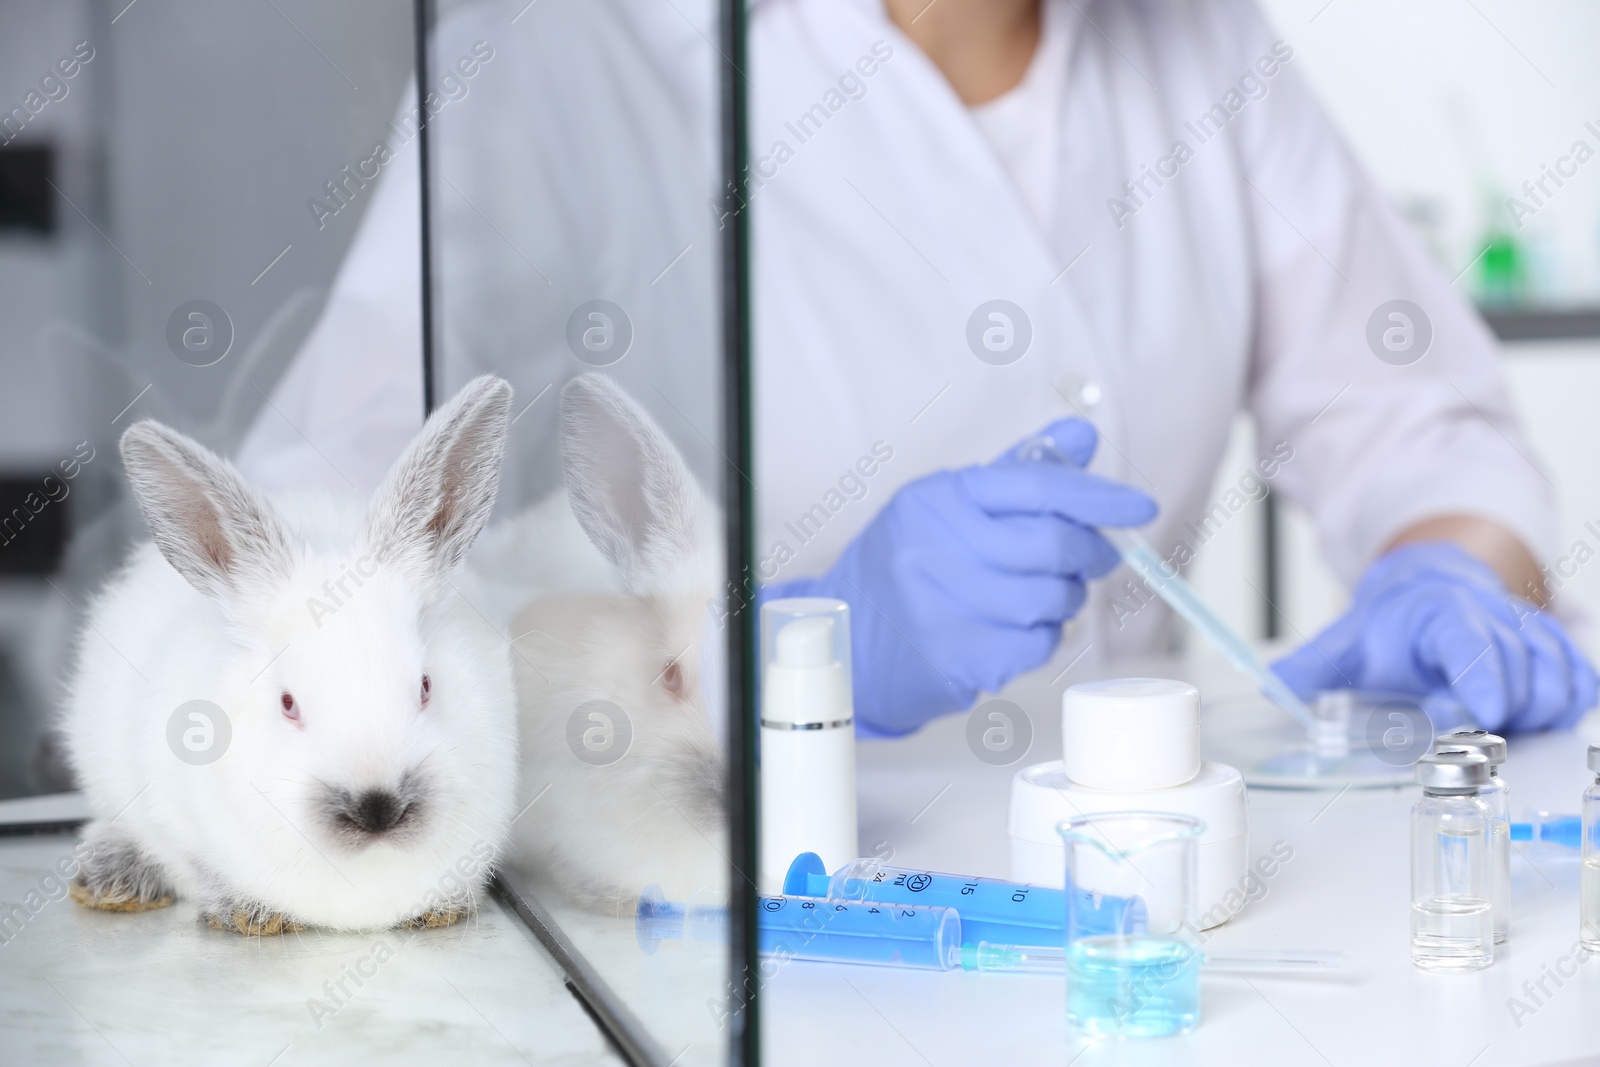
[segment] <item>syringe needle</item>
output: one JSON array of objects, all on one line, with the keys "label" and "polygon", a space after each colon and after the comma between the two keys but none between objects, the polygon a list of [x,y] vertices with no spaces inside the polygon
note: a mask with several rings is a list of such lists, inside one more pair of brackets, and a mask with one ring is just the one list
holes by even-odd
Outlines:
[{"label": "syringe needle", "polygon": [[1202,966],[1208,972],[1252,974],[1257,973],[1291,973],[1336,972],[1348,969],[1348,955],[1342,951],[1322,950],[1264,949],[1259,950],[1236,949],[1207,951],[1203,953]]},{"label": "syringe needle", "polygon": [[[1304,949],[1235,949],[1199,952],[1203,970],[1210,973],[1246,974],[1281,974],[1335,972],[1348,969],[1348,955],[1339,951]],[[962,945],[961,964],[965,970],[1023,973],[1062,974],[1066,968],[1066,953],[1064,949],[1052,947],[1001,945],[986,943]]]}]

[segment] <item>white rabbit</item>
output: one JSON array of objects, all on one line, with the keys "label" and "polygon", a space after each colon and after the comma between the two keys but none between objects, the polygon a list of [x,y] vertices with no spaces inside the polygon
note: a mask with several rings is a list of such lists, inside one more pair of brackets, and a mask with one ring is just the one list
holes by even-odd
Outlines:
[{"label": "white rabbit", "polygon": [[150,420],[131,426],[120,443],[129,481],[155,542],[141,546],[90,607],[65,708],[63,737],[92,815],[86,835],[90,851],[72,896],[89,907],[132,912],[191,897],[211,925],[244,933],[274,933],[307,925],[347,930],[446,924],[468,913],[504,841],[515,792],[515,700],[505,642],[451,586],[451,572],[478,537],[497,492],[511,391],[504,381],[480,376],[432,416],[363,511],[360,500],[310,497],[268,499],[247,485],[232,466],[181,434]]},{"label": "white rabbit", "polygon": [[722,686],[721,677],[702,680],[702,642],[725,639],[725,630],[707,624],[724,576],[719,516],[664,433],[609,377],[591,373],[570,380],[562,394],[562,435],[566,488],[488,534],[473,563],[529,600],[511,623],[523,746],[519,807],[537,801],[515,824],[508,863],[555,883],[592,906],[625,905],[650,882],[681,898],[698,891],[726,892],[725,753],[708,719],[706,685]]}]

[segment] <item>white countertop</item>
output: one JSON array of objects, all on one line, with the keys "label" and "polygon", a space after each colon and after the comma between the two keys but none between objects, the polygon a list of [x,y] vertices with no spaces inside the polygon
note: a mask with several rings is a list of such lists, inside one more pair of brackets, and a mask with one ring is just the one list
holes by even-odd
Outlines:
[{"label": "white countertop", "polygon": [[[763,993],[766,1064],[935,1065],[1189,1064],[1358,1065],[1437,1063],[1462,1067],[1599,1062],[1600,1046],[1600,961],[1542,993],[1525,991],[1572,951],[1578,933],[1576,863],[1515,858],[1512,938],[1486,972],[1445,975],[1419,972],[1409,962],[1408,824],[1414,788],[1319,793],[1251,790],[1251,857],[1266,856],[1279,841],[1293,849],[1260,898],[1213,935],[1216,947],[1333,948],[1350,954],[1350,972],[1325,978],[1205,975],[1200,1029],[1182,1038],[1092,1044],[1066,1026],[1062,980],[1032,975],[942,973],[791,962],[777,966]],[[282,1067],[305,1063],[616,1063],[615,1054],[564,986],[550,959],[516,919],[491,901],[473,925],[421,933],[318,1026],[309,1002],[346,968],[373,954],[375,938],[314,933],[258,940],[217,933],[196,922],[191,904],[133,916],[100,914],[52,899],[0,945],[0,1061],[45,1064],[241,1064]],[[1058,685],[1044,673],[1003,694],[1027,710],[1036,732],[1029,755],[1011,767],[989,767],[967,749],[964,715],[943,720],[904,740],[860,744],[861,849],[892,848],[895,863],[961,873],[1007,877],[1006,809],[1015,770],[1059,754]],[[1577,732],[1514,739],[1505,769],[1516,817],[1531,806],[1573,812],[1588,779],[1581,756],[1600,725],[1592,716]],[[21,902],[73,843],[68,835],[0,839],[0,901]],[[1191,678],[1211,700],[1238,695],[1244,689],[1224,668],[1160,661],[1120,670]],[[0,803],[0,818],[71,817],[74,797]],[[1514,1018],[1511,997],[1534,1010]],[[681,991],[670,1008],[688,1014]]]},{"label": "white countertop", "polygon": [[[606,1039],[569,992],[548,955],[516,917],[489,900],[475,920],[446,929],[349,935],[313,931],[256,939],[215,931],[198,922],[192,902],[131,916],[91,911],[73,904],[48,877],[56,861],[71,857],[75,835],[0,838],[0,898],[11,921],[0,929],[0,1064],[59,1065],[292,1067],[367,1063],[444,1065],[535,1064],[620,1064]],[[70,817],[82,806],[76,796],[0,802],[0,820]],[[19,919],[10,905],[27,903],[32,892],[38,909]],[[347,976],[351,969],[371,973],[358,984]],[[343,978],[346,995],[325,988]]]},{"label": "white countertop", "polygon": [[[1410,788],[1335,793],[1250,790],[1251,858],[1266,855],[1280,840],[1293,850],[1259,899],[1214,933],[1214,947],[1339,949],[1350,955],[1351,971],[1331,978],[1204,975],[1201,1023],[1194,1034],[1170,1039],[1089,1043],[1064,1022],[1064,981],[1050,976],[917,971],[788,961],[765,986],[764,1061],[770,1065],[1052,1065],[1310,1065],[1447,1064],[1455,1067],[1600,1062],[1600,960],[1590,961],[1537,1004],[1522,988],[1570,953],[1577,940],[1578,864],[1514,858],[1512,938],[1486,971],[1466,974],[1424,974],[1409,959],[1409,811],[1418,791]],[[1022,766],[1059,757],[1059,691],[1045,673],[1003,693],[1027,711],[1037,732],[1028,756],[1009,768],[987,766],[966,747],[964,715],[938,721],[911,738],[858,746],[862,851],[888,843],[894,863],[955,873],[1008,877],[1007,806],[1012,775]],[[1505,768],[1515,819],[1529,806],[1574,813],[1587,782],[1584,746],[1600,737],[1600,720],[1592,716],[1575,732],[1513,739]],[[1183,677],[1198,684],[1207,698],[1243,695],[1244,686],[1221,665],[1187,666],[1168,660],[1117,671]],[[1514,996],[1535,1010],[1515,1019],[1507,1001]]]}]

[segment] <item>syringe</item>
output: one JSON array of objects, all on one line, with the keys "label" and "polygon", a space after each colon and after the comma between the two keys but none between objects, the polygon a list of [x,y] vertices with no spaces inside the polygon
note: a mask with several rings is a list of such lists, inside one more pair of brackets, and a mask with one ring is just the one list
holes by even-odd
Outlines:
[{"label": "syringe", "polygon": [[[901,906],[886,903],[826,900],[786,896],[758,897],[758,949],[764,957],[952,971],[960,965],[961,919],[951,908]],[[636,937],[642,949],[651,955],[663,940],[725,941],[729,909],[723,904],[687,905],[663,900],[658,887],[650,886],[641,894],[636,914]]]},{"label": "syringe", "polygon": [[[963,918],[954,908],[871,901],[844,901],[783,896],[758,897],[758,949],[763,957],[938,970],[956,969],[1064,974],[1064,950],[1058,946],[1029,947],[983,943],[963,945]],[[636,939],[646,954],[653,954],[663,940],[726,941],[727,905],[665,902],[657,886],[649,886],[640,896],[636,916]],[[1206,970],[1259,973],[1339,969],[1346,963],[1342,954],[1308,950],[1235,950],[1201,953]]]},{"label": "syringe", "polygon": [[1531,813],[1529,822],[1510,823],[1510,840],[1552,844],[1571,850],[1578,850],[1582,843],[1582,819],[1576,815],[1560,815],[1540,811]]},{"label": "syringe", "polygon": [[[1163,600],[1221,653],[1234,668],[1258,686],[1262,693],[1299,721],[1314,738],[1320,731],[1310,708],[1275,674],[1261,662],[1248,642],[1232,630],[1178,573],[1176,567],[1170,567],[1143,538],[1133,531],[1103,527],[1097,529],[1118,551],[1123,561]],[[1074,465],[1050,436],[1042,435],[1024,442],[1014,453],[1017,459],[1026,462],[1047,462]]]},{"label": "syringe", "polygon": [[[955,908],[960,914],[964,940],[974,943],[986,941],[1003,944],[1054,944],[1064,941],[1065,891],[989,878],[971,877],[886,865],[872,859],[858,859],[829,875],[816,853],[801,853],[791,864],[783,886],[785,894],[850,901],[863,900]],[[1078,925],[1074,936],[1110,933],[1133,934],[1145,930],[1147,913],[1143,899],[1096,894],[1077,889],[1079,899],[1072,913]]]}]

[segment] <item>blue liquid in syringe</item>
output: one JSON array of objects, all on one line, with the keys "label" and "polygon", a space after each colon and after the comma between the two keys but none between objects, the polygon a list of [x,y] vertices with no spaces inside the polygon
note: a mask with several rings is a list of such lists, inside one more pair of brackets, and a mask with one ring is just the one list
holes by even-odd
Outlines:
[{"label": "blue liquid in syringe", "polygon": [[760,898],[758,921],[758,948],[763,955],[784,958],[828,960],[866,964],[946,970],[958,966],[963,924],[955,913],[943,908],[916,908],[866,902],[806,899],[780,896]]},{"label": "blue liquid in syringe", "polygon": [[[783,896],[761,896],[758,902],[758,947],[761,955],[779,958],[942,970],[959,967],[962,932],[961,918],[948,908],[895,906],[884,903],[824,900]],[[717,904],[702,906],[664,901],[652,886],[640,899],[636,916],[638,941],[645,952],[653,952],[660,941],[692,939],[720,940],[727,920],[727,907]]]},{"label": "blue liquid in syringe", "polygon": [[[949,907],[959,912],[963,941],[969,944],[1060,945],[1065,941],[1066,891],[987,878],[968,877],[884,865],[870,859],[860,859],[829,875],[816,853],[802,853],[791,866],[784,882],[785,894],[839,900]],[[1099,934],[1126,934],[1144,932],[1148,920],[1142,898],[1099,895],[1078,889],[1073,912],[1074,938]]]},{"label": "blue liquid in syringe", "polygon": [[1575,850],[1581,849],[1582,840],[1581,817],[1574,815],[1552,815],[1540,812],[1529,823],[1511,823],[1510,828],[1510,841],[1533,841],[1544,842]]}]

